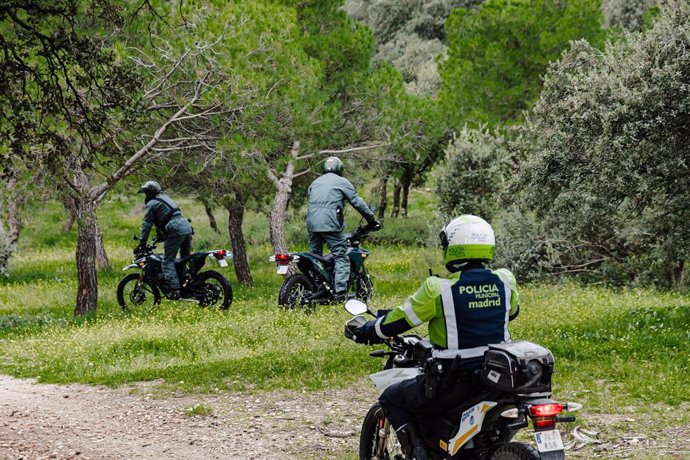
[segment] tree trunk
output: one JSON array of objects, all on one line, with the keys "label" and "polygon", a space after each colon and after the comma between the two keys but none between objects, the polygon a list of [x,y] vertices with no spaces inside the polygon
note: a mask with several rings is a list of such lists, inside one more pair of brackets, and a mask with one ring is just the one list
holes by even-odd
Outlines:
[{"label": "tree trunk", "polygon": [[668,270],[671,280],[672,285],[675,290],[682,290],[686,288],[686,280],[685,263],[681,260],[675,261],[671,260]]},{"label": "tree trunk", "polygon": [[252,278],[245,248],[245,241],[242,229],[242,225],[245,211],[246,198],[240,192],[235,192],[233,198],[229,199],[224,204],[228,212],[228,227],[233,253],[233,262],[237,278],[240,283],[247,286],[253,286],[254,282]]},{"label": "tree trunk", "polygon": [[63,207],[64,207],[67,215],[65,223],[63,227],[64,232],[70,232],[77,217],[77,213],[76,206],[74,199],[69,193],[63,193],[62,198]]},{"label": "tree trunk", "polygon": [[78,283],[77,300],[74,313],[77,316],[95,312],[98,298],[98,287],[96,265],[96,257],[98,233],[98,225],[96,215],[96,204],[88,198],[88,194],[84,194],[85,196],[76,202],[78,231],[76,256]]},{"label": "tree trunk", "polygon": [[[212,207],[207,200],[201,199],[201,201],[204,206],[209,222],[210,226],[215,233],[222,234],[217,224],[213,211]],[[243,214],[244,210],[243,208],[242,212]]]},{"label": "tree trunk", "polygon": [[18,240],[22,225],[19,213],[19,199],[17,191],[17,178],[11,177],[7,184],[7,208],[8,226],[7,237],[8,241],[11,245],[15,245]]},{"label": "tree trunk", "polygon": [[412,167],[408,167],[410,168],[406,168],[401,179],[402,192],[401,205],[401,216],[406,219],[408,212],[408,199],[410,187],[412,181],[413,175],[413,171]]},{"label": "tree trunk", "polygon": [[96,216],[95,224],[96,228],[96,265],[99,270],[108,271],[112,270],[106,253],[101,230]]},{"label": "tree trunk", "polygon": [[284,232],[284,227],[287,220],[287,216],[288,206],[292,191],[291,189],[294,178],[300,174],[295,174],[295,163],[298,159],[300,142],[294,141],[291,151],[291,159],[288,163],[284,172],[279,179],[269,167],[268,175],[274,184],[276,192],[271,207],[269,225],[271,242],[273,247],[274,253],[283,253],[287,252],[287,244]]},{"label": "tree trunk", "polygon": [[379,187],[379,199],[378,218],[382,223],[385,217],[385,212],[388,204],[387,195],[387,185],[389,177],[388,173],[384,173],[381,177]]},{"label": "tree trunk", "polygon": [[284,231],[284,227],[287,220],[287,213],[291,190],[292,179],[283,177],[275,185],[276,191],[270,213],[270,237],[274,253],[283,253],[287,252],[287,244]]},{"label": "tree trunk", "polygon": [[393,202],[393,206],[391,212],[391,218],[397,218],[399,213],[401,189],[401,185],[399,181],[395,181],[394,185]]}]

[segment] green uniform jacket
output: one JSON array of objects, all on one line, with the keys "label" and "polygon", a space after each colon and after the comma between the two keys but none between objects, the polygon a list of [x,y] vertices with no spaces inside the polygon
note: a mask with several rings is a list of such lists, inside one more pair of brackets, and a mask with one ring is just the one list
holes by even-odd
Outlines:
[{"label": "green uniform jacket", "polygon": [[452,357],[457,352],[464,357],[471,358],[483,356],[487,344],[505,342],[511,339],[507,328],[509,320],[516,315],[519,307],[519,295],[514,275],[507,269],[475,269],[451,274],[447,279],[434,276],[428,278],[412,296],[408,297],[403,305],[392,310],[375,322],[376,334],[383,339],[428,322],[429,341],[439,350],[446,350],[437,355],[441,357]]},{"label": "green uniform jacket", "polygon": [[350,181],[334,173],[330,172],[322,175],[311,183],[309,190],[309,202],[306,220],[309,232],[333,232],[342,231],[344,226],[344,204],[346,200],[363,216],[373,217],[373,213],[366,204],[358,195],[354,187]]},{"label": "green uniform jacket", "polygon": [[140,237],[142,243],[147,241],[151,228],[155,226],[159,236],[164,239],[168,236],[183,235],[193,234],[191,224],[185,219],[177,206],[176,202],[166,195],[161,193],[146,203],[145,212]]}]

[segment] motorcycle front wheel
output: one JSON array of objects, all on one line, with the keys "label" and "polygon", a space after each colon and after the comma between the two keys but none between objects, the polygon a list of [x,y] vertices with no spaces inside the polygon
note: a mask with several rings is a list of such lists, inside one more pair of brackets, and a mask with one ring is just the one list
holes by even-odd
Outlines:
[{"label": "motorcycle front wheel", "polygon": [[225,310],[229,308],[232,302],[233,295],[231,286],[228,280],[221,273],[211,270],[200,272],[196,283],[197,289],[201,289],[203,293],[199,298],[199,305],[203,307],[211,307],[218,306],[221,310]]},{"label": "motorcycle front wheel", "polygon": [[372,282],[370,276],[366,270],[363,267],[362,270],[357,276],[354,281],[354,283],[356,298],[366,302],[373,297],[373,287]]},{"label": "motorcycle front wheel", "polygon": [[146,309],[151,308],[160,303],[161,297],[158,288],[146,277],[135,273],[131,273],[124,277],[117,286],[117,296],[118,302],[122,309],[126,311],[132,311],[135,309]]},{"label": "motorcycle front wheel", "polygon": [[281,287],[278,298],[278,305],[289,309],[299,308],[303,306],[302,301],[307,296],[313,294],[315,288],[309,278],[302,274],[296,274],[286,278]]},{"label": "motorcycle front wheel", "polygon": [[363,423],[360,437],[359,448],[359,460],[370,460],[374,459],[389,460],[393,460],[397,458],[403,458],[403,453],[394,431],[385,417],[379,404],[377,402],[368,412]]}]

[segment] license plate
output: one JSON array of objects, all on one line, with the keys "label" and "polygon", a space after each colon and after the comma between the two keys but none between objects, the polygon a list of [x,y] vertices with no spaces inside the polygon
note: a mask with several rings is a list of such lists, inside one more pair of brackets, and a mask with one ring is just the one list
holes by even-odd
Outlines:
[{"label": "license plate", "polygon": [[288,271],[288,265],[278,265],[277,270],[277,274],[283,275],[287,273]]},{"label": "license plate", "polygon": [[224,259],[218,259],[218,262],[221,267],[226,267],[228,266],[228,262],[223,258]]},{"label": "license plate", "polygon": [[538,432],[534,434],[537,446],[539,452],[548,452],[552,451],[563,450],[564,448],[560,433],[558,430],[552,430],[546,431]]}]

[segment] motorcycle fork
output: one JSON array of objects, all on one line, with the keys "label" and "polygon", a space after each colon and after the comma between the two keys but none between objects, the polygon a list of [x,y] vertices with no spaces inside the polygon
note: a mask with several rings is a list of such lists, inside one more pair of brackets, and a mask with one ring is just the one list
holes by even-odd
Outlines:
[{"label": "motorcycle fork", "polygon": [[387,444],[387,440],[390,435],[390,431],[391,427],[390,423],[385,417],[381,416],[378,421],[377,438],[376,449],[375,453],[376,455],[375,459],[385,459],[385,453]]}]

